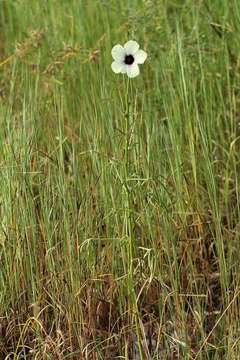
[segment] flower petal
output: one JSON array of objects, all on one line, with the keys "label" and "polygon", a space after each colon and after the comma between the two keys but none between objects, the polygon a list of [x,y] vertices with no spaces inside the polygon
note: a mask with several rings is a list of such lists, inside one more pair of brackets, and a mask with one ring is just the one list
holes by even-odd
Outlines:
[{"label": "flower petal", "polygon": [[131,64],[133,65],[128,65],[127,68],[127,73],[128,77],[133,78],[139,75],[140,72],[139,69],[138,65],[135,63]]},{"label": "flower petal", "polygon": [[136,62],[136,63],[141,64],[143,64],[145,61],[147,57],[147,53],[146,52],[142,50],[139,50],[135,53],[134,58]]},{"label": "flower petal", "polygon": [[111,67],[114,73],[119,73],[121,72],[122,74],[122,69],[123,71],[124,64],[117,61],[113,61],[115,62],[112,62]]},{"label": "flower petal", "polygon": [[126,43],[125,42],[124,48],[127,54],[129,54],[133,55],[137,52],[139,48],[139,44],[136,41],[130,40]]},{"label": "flower petal", "polygon": [[118,44],[113,47],[111,52],[113,59],[119,62],[123,61],[126,53],[124,47]]},{"label": "flower petal", "polygon": [[124,74],[128,71],[127,70],[128,66],[127,65],[123,63],[122,66],[122,68],[121,73]]}]

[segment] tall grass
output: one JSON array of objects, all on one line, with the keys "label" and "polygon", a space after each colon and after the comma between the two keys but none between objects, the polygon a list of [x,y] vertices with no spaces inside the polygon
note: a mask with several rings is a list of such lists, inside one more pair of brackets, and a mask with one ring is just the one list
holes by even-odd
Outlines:
[{"label": "tall grass", "polygon": [[[11,0],[0,4],[0,145],[1,186],[0,201],[1,226],[0,231],[0,359],[9,359],[232,359],[240,359],[239,328],[239,222],[240,66],[240,6],[237,0],[192,1],[188,0],[109,1],[15,1]],[[126,79],[111,72],[111,47],[117,43],[123,43],[132,37],[148,52],[148,60],[141,68],[141,75],[132,81],[129,127],[126,127],[125,107]],[[126,148],[128,156],[126,173]]]}]

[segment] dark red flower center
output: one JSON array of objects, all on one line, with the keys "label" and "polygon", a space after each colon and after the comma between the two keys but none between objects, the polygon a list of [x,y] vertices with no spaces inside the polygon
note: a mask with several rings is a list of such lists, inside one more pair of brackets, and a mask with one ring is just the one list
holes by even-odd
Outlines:
[{"label": "dark red flower center", "polygon": [[124,61],[125,64],[128,65],[132,65],[134,61],[134,57],[131,55],[126,55]]}]

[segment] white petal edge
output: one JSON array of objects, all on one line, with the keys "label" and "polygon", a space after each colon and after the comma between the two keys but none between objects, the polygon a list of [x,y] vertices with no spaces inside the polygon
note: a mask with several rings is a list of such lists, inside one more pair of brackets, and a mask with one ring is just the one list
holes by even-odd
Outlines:
[{"label": "white petal edge", "polygon": [[120,62],[123,61],[126,53],[124,47],[119,44],[118,44],[113,47],[111,52],[113,59]]},{"label": "white petal edge", "polygon": [[127,68],[127,74],[129,78],[133,78],[139,75],[140,72],[139,69],[138,65],[135,63],[132,65],[128,65]]},{"label": "white petal edge", "polygon": [[113,63],[112,61],[111,67],[113,71],[113,72],[119,74],[117,73],[122,73],[124,65],[125,64],[120,63],[116,61],[114,61]]},{"label": "white petal edge", "polygon": [[124,48],[127,54],[131,54],[134,55],[139,49],[139,45],[136,41],[130,40],[126,43],[125,42]]},{"label": "white petal edge", "polygon": [[122,66],[122,68],[121,73],[124,74],[127,72],[128,65],[127,65],[123,63]]},{"label": "white petal edge", "polygon": [[135,53],[134,58],[136,62],[136,63],[141,64],[143,64],[145,61],[147,57],[147,53],[143,50],[139,50]]}]

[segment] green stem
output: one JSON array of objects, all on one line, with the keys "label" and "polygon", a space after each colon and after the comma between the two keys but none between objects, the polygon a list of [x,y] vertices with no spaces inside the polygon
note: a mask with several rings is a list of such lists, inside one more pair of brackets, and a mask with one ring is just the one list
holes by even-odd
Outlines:
[{"label": "green stem", "polygon": [[133,267],[133,238],[134,240],[133,231],[133,224],[131,208],[131,191],[129,188],[128,184],[130,168],[129,159],[129,153],[131,138],[130,140],[131,132],[131,107],[132,87],[129,78],[127,81],[126,95],[125,104],[125,115],[126,119],[125,124],[125,143],[124,166],[124,180],[125,200],[125,204],[126,228],[126,232],[128,240],[128,288],[130,304],[132,310],[134,315],[136,326],[137,337],[138,339],[140,356],[141,360],[144,360],[142,348],[141,343],[141,336],[138,307],[137,304],[136,295],[134,290]]},{"label": "green stem", "polygon": [[125,124],[125,148],[124,171],[124,185],[126,198],[125,199],[125,205],[127,222],[126,225],[126,231],[128,239],[128,268],[129,272],[130,282],[132,282],[133,274],[132,262],[133,260],[133,232],[131,208],[131,198],[130,200],[131,195],[130,190],[128,185],[129,173],[129,158],[130,136],[130,129],[131,111],[130,113],[131,107],[131,103],[129,99],[130,78],[127,83],[125,106],[126,107],[125,114],[126,119]]}]

